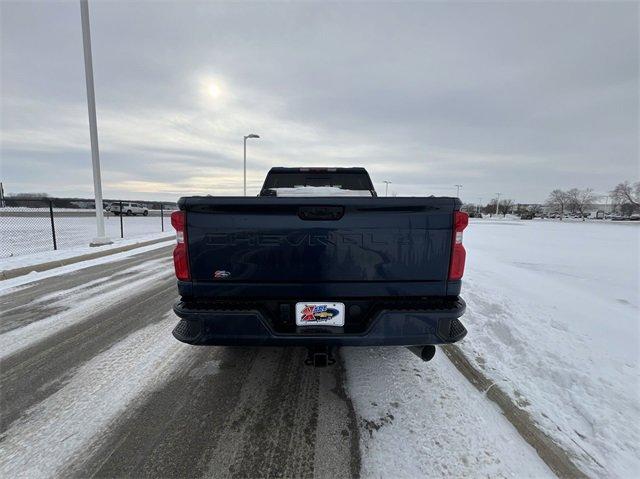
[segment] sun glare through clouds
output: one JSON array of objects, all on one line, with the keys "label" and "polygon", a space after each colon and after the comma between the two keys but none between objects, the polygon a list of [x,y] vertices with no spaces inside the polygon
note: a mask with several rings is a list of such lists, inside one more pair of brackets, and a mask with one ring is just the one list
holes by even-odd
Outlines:
[{"label": "sun glare through clouds", "polygon": [[221,95],[222,93],[221,89],[219,85],[213,82],[211,82],[207,84],[206,90],[209,96],[214,99],[218,99]]},{"label": "sun glare through clouds", "polygon": [[198,93],[205,105],[217,108],[221,107],[227,104],[231,98],[226,83],[219,77],[211,75],[203,75],[205,76],[200,76],[198,80],[199,84]]}]

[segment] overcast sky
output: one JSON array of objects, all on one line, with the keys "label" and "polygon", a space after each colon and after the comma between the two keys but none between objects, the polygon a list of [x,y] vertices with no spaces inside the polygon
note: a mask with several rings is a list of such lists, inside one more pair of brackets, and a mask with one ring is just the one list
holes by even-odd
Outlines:
[{"label": "overcast sky", "polygon": [[[391,181],[390,190],[400,195],[455,195],[454,183],[462,183],[461,198],[467,202],[486,201],[497,192],[521,202],[543,201],[553,188],[590,187],[604,193],[622,180],[639,180],[639,3],[423,3],[397,4],[114,2],[90,2],[98,124],[104,193],[107,198],[173,199],[186,194],[242,194],[242,136],[254,132],[263,138],[249,141],[248,178],[251,193],[256,193],[270,166],[364,166],[380,191],[383,179]],[[79,2],[1,2],[1,177],[7,192],[40,192],[68,196],[93,195]]]}]

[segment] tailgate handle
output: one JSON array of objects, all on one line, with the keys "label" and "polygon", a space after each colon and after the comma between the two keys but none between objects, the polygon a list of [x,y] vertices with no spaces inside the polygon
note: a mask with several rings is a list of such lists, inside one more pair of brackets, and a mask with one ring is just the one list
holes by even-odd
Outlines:
[{"label": "tailgate handle", "polygon": [[298,208],[298,216],[303,220],[339,220],[344,214],[344,207],[340,206],[303,206]]}]

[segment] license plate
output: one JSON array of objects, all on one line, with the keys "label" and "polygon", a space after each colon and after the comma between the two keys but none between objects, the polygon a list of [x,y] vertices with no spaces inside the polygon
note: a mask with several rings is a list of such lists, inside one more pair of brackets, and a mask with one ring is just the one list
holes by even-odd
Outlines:
[{"label": "license plate", "polygon": [[302,302],[296,304],[296,325],[301,326],[344,326],[345,320],[345,305],[342,303],[324,303]]}]

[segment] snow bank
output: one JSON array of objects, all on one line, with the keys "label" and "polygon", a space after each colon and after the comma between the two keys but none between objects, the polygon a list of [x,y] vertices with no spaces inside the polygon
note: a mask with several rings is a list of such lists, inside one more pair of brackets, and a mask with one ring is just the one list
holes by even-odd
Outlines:
[{"label": "snow bank", "polygon": [[618,223],[472,220],[465,234],[468,264],[462,293],[469,307],[463,320],[470,333],[461,345],[467,357],[512,395],[519,404],[530,412],[543,429],[577,457],[581,465],[596,476],[636,477],[640,468],[640,383],[638,367],[640,354],[639,285],[638,267],[639,263],[640,225]]}]

